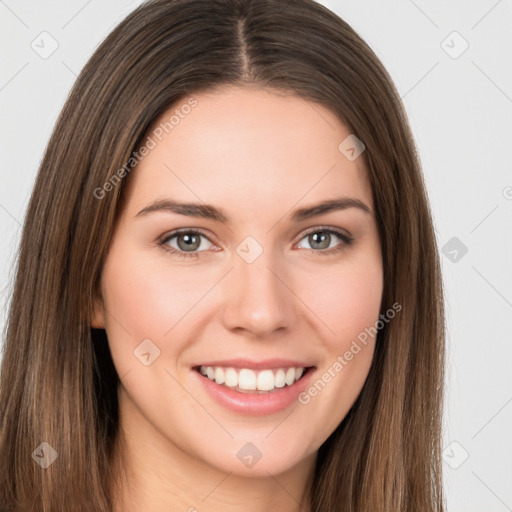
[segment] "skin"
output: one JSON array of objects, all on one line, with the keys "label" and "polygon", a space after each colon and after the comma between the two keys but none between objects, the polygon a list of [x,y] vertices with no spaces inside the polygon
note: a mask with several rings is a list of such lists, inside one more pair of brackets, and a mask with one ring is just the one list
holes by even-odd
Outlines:
[{"label": "skin", "polygon": [[[351,132],[330,110],[291,94],[264,89],[231,87],[195,94],[198,104],[142,160],[128,178],[125,200],[118,219],[102,274],[101,289],[92,324],[106,329],[114,362],[122,381],[119,388],[120,428],[114,459],[126,473],[117,489],[116,510],[240,511],[257,512],[267,510],[298,511],[301,500],[308,511],[308,495],[318,448],[342,421],[362,389],[371,364],[375,340],[371,340],[306,406],[296,402],[287,410],[263,416],[240,415],[221,406],[200,386],[192,368],[201,361],[245,357],[259,360],[275,357],[312,361],[319,376],[348,350],[355,337],[378,320],[383,286],[382,258],[370,187],[363,157],[350,162],[337,148]],[[203,202],[224,209],[230,223],[160,211],[137,217],[137,213],[155,200],[170,198],[183,202]],[[158,244],[162,237],[179,228],[195,228],[205,233],[195,259],[179,257]],[[369,213],[357,208],[331,211],[297,223],[289,220],[294,210],[340,196],[355,197],[369,206]],[[318,227],[316,233],[327,227],[339,228],[354,238],[350,247],[333,233],[328,248],[316,248],[304,231]],[[160,356],[149,366],[142,365],[132,352],[147,337],[160,349]],[[247,236],[253,237],[264,251],[250,264],[235,251]],[[235,456],[248,440],[258,447],[263,457],[250,469]],[[177,236],[166,245],[182,249]],[[154,126],[173,113],[175,104]],[[331,249],[343,245],[343,250],[334,254]]]}]

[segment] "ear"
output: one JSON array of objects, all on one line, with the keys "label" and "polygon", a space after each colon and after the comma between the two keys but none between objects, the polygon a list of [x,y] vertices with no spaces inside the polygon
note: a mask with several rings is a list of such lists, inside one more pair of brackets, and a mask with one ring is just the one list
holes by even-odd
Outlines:
[{"label": "ear", "polygon": [[102,295],[100,290],[95,290],[93,297],[93,315],[91,321],[91,327],[95,328],[100,329],[105,327],[104,318],[104,307]]}]

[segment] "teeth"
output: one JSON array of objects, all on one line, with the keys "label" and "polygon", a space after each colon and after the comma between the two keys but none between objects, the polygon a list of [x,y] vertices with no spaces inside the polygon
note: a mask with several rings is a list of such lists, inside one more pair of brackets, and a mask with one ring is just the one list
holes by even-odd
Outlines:
[{"label": "teeth", "polygon": [[223,372],[222,368],[216,367],[214,373],[214,377],[217,384],[223,384],[225,380],[224,370]]},{"label": "teeth", "polygon": [[229,387],[237,387],[238,385],[238,375],[236,371],[232,368],[228,368],[225,372],[225,385]]},{"label": "teeth", "polygon": [[250,369],[241,369],[217,367],[211,367],[201,366],[199,369],[200,373],[218,384],[222,385],[242,391],[271,391],[277,388],[282,388],[287,385],[288,387],[301,378],[305,369],[301,367],[280,368],[276,370],[268,369],[262,370],[258,372]]},{"label": "teeth", "polygon": [[274,376],[272,370],[264,370],[259,373],[257,379],[257,386],[258,390],[266,391],[274,389],[275,385],[275,381]]},{"label": "teeth", "polygon": [[286,383],[285,380],[285,372],[283,369],[279,369],[276,373],[274,379],[274,383],[275,387],[280,388],[284,387]]},{"label": "teeth", "polygon": [[295,380],[296,371],[295,368],[289,368],[286,373],[285,379],[285,383],[288,385],[292,385]]},{"label": "teeth", "polygon": [[239,381],[238,385],[240,389],[247,390],[255,390],[257,387],[257,383],[256,376],[255,372],[249,369],[242,369],[239,374]]}]

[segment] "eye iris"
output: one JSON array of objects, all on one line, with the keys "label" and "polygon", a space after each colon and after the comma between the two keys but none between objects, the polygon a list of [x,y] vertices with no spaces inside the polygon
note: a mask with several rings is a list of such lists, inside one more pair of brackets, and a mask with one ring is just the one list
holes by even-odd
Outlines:
[{"label": "eye iris", "polygon": [[324,231],[320,231],[309,235],[309,241],[312,247],[320,249],[324,249],[329,247],[330,243],[330,233]]},{"label": "eye iris", "polygon": [[[186,251],[191,251],[197,249],[200,245],[200,239],[198,235],[190,234],[177,235],[177,242],[180,249]],[[183,239],[185,242],[185,246],[179,241]]]},{"label": "eye iris", "polygon": [[[192,252],[198,249],[200,245],[200,237],[198,234],[190,233],[176,235],[178,246],[183,252]],[[316,249],[325,249],[329,247],[331,239],[331,232],[323,230],[325,231],[317,231],[308,235],[308,240],[312,247]]]}]

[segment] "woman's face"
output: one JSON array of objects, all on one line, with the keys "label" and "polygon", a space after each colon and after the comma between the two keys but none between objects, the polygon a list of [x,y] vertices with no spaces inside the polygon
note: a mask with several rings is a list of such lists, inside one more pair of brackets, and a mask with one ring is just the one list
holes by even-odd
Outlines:
[{"label": "woman's face", "polygon": [[[344,418],[362,389],[372,361],[374,338],[363,334],[378,321],[383,285],[381,253],[371,193],[363,161],[347,129],[330,110],[290,94],[234,87],[214,92],[203,92],[172,107],[154,123],[139,165],[129,174],[124,205],[115,229],[103,271],[101,293],[92,325],[106,329],[114,363],[121,380],[119,395],[122,428],[147,449],[157,447],[158,456],[179,453],[226,472],[250,475],[277,474],[314,457],[318,449]],[[322,208],[320,204],[339,199],[337,208]]]}]

